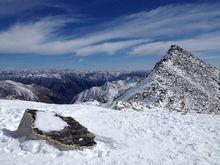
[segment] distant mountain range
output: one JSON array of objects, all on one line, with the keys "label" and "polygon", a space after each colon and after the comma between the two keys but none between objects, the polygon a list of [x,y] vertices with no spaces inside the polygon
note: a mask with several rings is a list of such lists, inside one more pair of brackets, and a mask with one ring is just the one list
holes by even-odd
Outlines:
[{"label": "distant mountain range", "polygon": [[[124,80],[129,77],[133,77],[144,78],[149,73],[146,71],[116,72],[79,72],[68,70],[61,71],[0,71],[0,98],[12,99],[16,99],[36,101],[54,103],[72,103],[76,95],[85,90],[95,86],[101,86],[107,82],[122,80]],[[11,81],[5,81],[9,79]]]}]

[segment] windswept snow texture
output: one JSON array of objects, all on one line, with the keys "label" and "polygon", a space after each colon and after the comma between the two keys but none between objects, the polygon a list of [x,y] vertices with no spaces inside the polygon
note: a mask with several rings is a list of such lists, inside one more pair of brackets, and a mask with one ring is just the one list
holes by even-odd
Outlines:
[{"label": "windswept snow texture", "polygon": [[[169,112],[162,109],[153,109],[139,112],[131,110],[119,111],[97,107],[89,105],[82,105],[78,104],[72,105],[59,105],[20,101],[12,101],[0,100],[0,165],[22,165],[26,164],[31,165],[52,165],[93,164],[91,165],[115,164],[122,165],[126,164],[133,165],[131,164],[149,165],[194,164],[205,165],[203,164],[216,165],[220,163],[220,115],[195,114],[189,113],[185,115],[175,112]],[[71,116],[88,128],[91,132],[95,133],[97,145],[95,148],[75,151],[60,151],[44,141],[32,140],[26,140],[25,138],[15,139],[10,131],[16,130],[23,114],[26,108],[30,108],[56,112],[66,116]]]},{"label": "windswept snow texture", "polygon": [[66,122],[61,119],[60,117],[56,116],[55,117],[55,113],[49,112],[45,112],[41,111],[43,112],[38,111],[36,116],[35,127],[42,131],[47,132],[55,131],[59,131],[63,129],[64,129],[64,127],[68,126]]}]

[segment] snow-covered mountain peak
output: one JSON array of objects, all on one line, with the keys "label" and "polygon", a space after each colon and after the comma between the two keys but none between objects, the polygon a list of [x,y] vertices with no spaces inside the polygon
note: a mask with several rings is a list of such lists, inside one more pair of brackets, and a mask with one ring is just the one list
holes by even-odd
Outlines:
[{"label": "snow-covered mountain peak", "polygon": [[171,46],[165,55],[166,56],[163,56],[159,62],[157,62],[154,68],[154,70],[157,70],[162,67],[165,67],[173,65],[180,67],[182,67],[183,70],[186,69],[187,66],[194,66],[194,68],[199,69],[197,66],[204,68],[205,66],[207,69],[211,69],[212,72],[213,70],[214,72],[215,68],[207,64],[203,61],[191,53],[176,45],[171,45]]},{"label": "snow-covered mountain peak", "polygon": [[[219,71],[190,53],[175,45],[172,45],[165,56],[156,64],[154,68],[151,72],[148,77],[117,99],[121,104],[121,101],[127,101],[126,105],[134,105],[133,102],[136,105],[137,102],[144,106],[155,105],[162,103],[170,110],[184,111],[209,112],[220,112],[220,86]],[[117,109],[117,103],[116,106]]]}]

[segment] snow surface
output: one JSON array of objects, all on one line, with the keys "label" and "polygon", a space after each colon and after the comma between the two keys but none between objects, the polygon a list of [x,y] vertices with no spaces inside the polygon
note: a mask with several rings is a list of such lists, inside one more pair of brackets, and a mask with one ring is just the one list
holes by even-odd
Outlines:
[{"label": "snow surface", "polygon": [[56,114],[52,112],[48,112],[38,111],[36,115],[36,119],[34,125],[35,123],[35,127],[42,131],[47,132],[55,131],[59,131],[63,129],[65,129],[63,128],[69,125],[59,117],[54,115]]},{"label": "snow surface", "polygon": [[[116,164],[121,165],[128,164],[157,165],[184,164],[197,164],[201,165],[206,164],[219,164],[220,160],[220,115],[196,114],[189,113],[185,115],[175,112],[169,112],[160,108],[152,110],[146,110],[141,112],[129,110],[119,111],[88,105],[82,105],[78,104],[70,105],[60,105],[21,101],[0,100],[0,165],[52,165],[93,164],[91,165]],[[36,140],[27,140],[24,138],[15,139],[10,131],[16,130],[26,108],[30,108],[59,113],[65,116],[71,116],[74,118],[96,135],[97,146],[92,149],[87,149],[74,151],[60,151],[44,141]]]}]

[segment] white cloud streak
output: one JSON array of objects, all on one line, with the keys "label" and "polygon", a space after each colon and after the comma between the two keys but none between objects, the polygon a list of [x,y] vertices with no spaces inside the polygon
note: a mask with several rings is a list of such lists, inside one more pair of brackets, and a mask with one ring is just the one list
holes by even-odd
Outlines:
[{"label": "white cloud streak", "polygon": [[220,51],[220,33],[212,33],[208,35],[203,35],[195,38],[193,39],[178,40],[159,42],[154,42],[140,45],[134,48],[128,53],[129,55],[138,56],[157,55],[159,54],[160,55],[165,53],[170,45],[175,44],[176,44],[194,53],[205,54],[203,53],[212,52],[216,52]]},{"label": "white cloud streak", "polygon": [[122,41],[118,42],[107,42],[95,45],[88,46],[81,48],[77,50],[76,51],[77,55],[82,56],[94,55],[97,54],[102,53],[110,55],[112,55],[116,52],[123,49],[140,44],[146,42],[148,42],[148,40],[139,39],[137,40]]},{"label": "white cloud streak", "polygon": [[106,22],[98,26],[96,32],[87,32],[87,34],[80,37],[69,39],[58,37],[57,33],[71,21],[74,22],[74,19],[68,20],[61,18],[45,18],[37,22],[21,23],[15,25],[4,31],[0,31],[0,53],[14,53],[12,54],[30,53],[50,55],[59,55],[72,53],[78,56],[88,56],[98,54],[104,54],[111,55],[120,52],[135,56],[142,55],[149,55],[164,54],[170,44],[175,43],[195,52],[203,52],[220,51],[220,41],[219,37],[220,31],[220,14],[219,10],[220,4],[209,4],[200,4],[172,5],[161,7],[151,11],[146,11],[126,16],[120,17],[110,22]]}]

